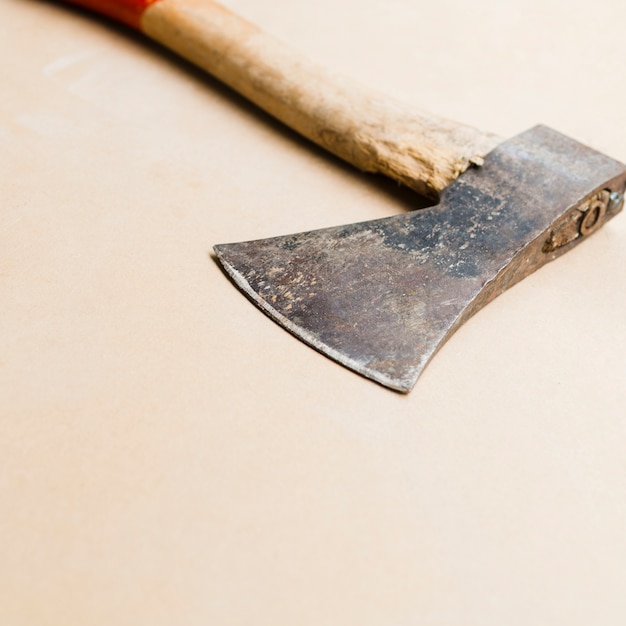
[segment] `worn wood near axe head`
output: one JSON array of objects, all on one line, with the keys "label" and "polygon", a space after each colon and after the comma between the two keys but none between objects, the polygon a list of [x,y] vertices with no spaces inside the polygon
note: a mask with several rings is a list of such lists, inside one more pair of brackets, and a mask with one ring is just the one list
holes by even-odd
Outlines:
[{"label": "worn wood near axe head", "polygon": [[216,254],[230,276],[246,295],[275,321],[318,350],[359,373],[393,389],[408,393],[433,355],[464,321],[504,290],[582,241],[622,209],[626,171],[623,165],[546,127],[537,127],[500,145],[486,157],[483,167],[467,171],[444,191],[438,206],[383,219],[286,236],[214,247]]}]

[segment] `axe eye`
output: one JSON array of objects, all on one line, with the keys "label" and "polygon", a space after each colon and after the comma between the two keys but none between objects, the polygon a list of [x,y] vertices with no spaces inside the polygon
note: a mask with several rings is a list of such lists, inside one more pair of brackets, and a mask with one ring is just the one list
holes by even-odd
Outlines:
[{"label": "axe eye", "polygon": [[612,191],[609,187],[593,194],[570,211],[551,232],[543,247],[543,253],[551,253],[575,241],[581,237],[588,236],[600,228],[603,224],[620,210],[624,197],[624,191]]},{"label": "axe eye", "polygon": [[607,190],[603,190],[596,198],[592,199],[583,215],[580,225],[580,234],[583,236],[589,235],[601,226],[604,217],[606,213],[611,193]]}]

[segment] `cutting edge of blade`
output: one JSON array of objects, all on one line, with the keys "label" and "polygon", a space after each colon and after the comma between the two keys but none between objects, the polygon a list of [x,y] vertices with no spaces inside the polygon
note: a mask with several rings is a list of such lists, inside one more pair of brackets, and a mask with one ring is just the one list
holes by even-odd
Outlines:
[{"label": "cutting edge of blade", "polygon": [[221,245],[216,245],[213,249],[218,260],[230,278],[243,293],[259,308],[273,320],[293,335],[329,358],[371,380],[393,390],[406,394],[412,390],[423,367],[419,368],[409,376],[398,378],[391,377],[362,363],[355,359],[349,357],[321,341],[312,334],[283,315],[262,298],[258,294],[241,274],[226,258],[221,249]]}]

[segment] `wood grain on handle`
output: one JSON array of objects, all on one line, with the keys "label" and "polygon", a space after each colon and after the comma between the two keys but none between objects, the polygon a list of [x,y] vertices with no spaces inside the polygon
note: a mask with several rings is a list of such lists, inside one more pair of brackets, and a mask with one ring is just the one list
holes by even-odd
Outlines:
[{"label": "wood grain on handle", "polygon": [[498,137],[458,123],[438,117],[390,99],[313,64],[253,25],[212,0],[69,0],[74,3],[92,8],[140,29],[147,35],[199,66],[299,133],[363,171],[381,173],[424,194],[431,195],[440,191],[472,164],[480,165],[485,154],[501,141]]}]

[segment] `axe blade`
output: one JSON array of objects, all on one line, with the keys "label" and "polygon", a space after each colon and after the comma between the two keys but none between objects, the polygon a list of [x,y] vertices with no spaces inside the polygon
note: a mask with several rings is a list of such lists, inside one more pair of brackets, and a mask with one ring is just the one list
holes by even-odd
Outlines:
[{"label": "axe blade", "polygon": [[486,158],[483,167],[468,170],[442,192],[438,206],[388,218],[255,241],[215,246],[215,254],[233,281],[259,308],[290,332],[334,360],[383,385],[402,392],[410,391],[429,360],[464,321],[504,290],[579,243],[622,209],[626,170],[622,164],[548,128],[539,126],[499,145]]}]

